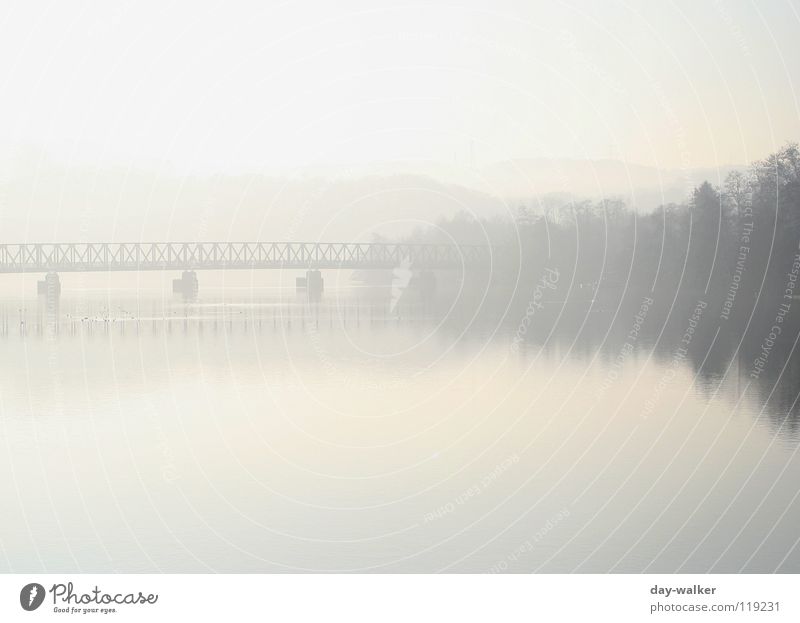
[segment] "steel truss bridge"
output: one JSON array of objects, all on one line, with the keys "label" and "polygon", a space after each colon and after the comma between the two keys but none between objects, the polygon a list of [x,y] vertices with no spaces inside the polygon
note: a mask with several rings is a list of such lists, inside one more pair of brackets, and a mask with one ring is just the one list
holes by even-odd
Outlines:
[{"label": "steel truss bridge", "polygon": [[165,243],[48,243],[0,244],[0,273],[84,272],[101,271],[272,269],[392,269],[403,266],[417,270],[447,269],[452,270],[490,268],[492,260],[491,246],[466,245],[381,243],[265,242],[169,242]]}]

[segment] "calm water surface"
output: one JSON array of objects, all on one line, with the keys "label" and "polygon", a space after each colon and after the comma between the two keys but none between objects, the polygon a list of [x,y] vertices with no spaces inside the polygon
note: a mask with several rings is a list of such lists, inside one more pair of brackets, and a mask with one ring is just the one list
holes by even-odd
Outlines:
[{"label": "calm water surface", "polygon": [[554,332],[541,344],[518,343],[518,317],[502,322],[473,322],[469,313],[442,313],[414,305],[392,310],[390,294],[354,288],[328,292],[321,305],[311,306],[289,290],[204,292],[190,304],[158,292],[64,293],[58,311],[34,298],[5,297],[0,304],[0,471],[0,570],[19,572],[491,571],[544,572],[800,571],[797,438],[792,419],[749,386],[737,362],[725,362],[719,375],[701,376],[667,344],[654,348],[655,340],[638,339],[631,349],[603,342],[608,321],[598,314],[593,345],[577,347],[574,331]]}]

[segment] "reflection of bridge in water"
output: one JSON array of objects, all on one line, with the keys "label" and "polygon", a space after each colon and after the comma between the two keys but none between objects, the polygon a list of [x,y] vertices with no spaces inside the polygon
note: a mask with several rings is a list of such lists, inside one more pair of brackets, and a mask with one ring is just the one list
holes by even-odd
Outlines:
[{"label": "reflection of bridge in water", "polygon": [[46,273],[47,277],[39,285],[40,293],[58,297],[60,290],[59,272],[93,272],[173,270],[182,272],[181,279],[175,281],[175,291],[193,295],[198,289],[196,270],[281,269],[302,269],[307,271],[305,279],[298,280],[298,286],[307,289],[310,297],[317,298],[324,288],[320,269],[395,269],[400,267],[421,273],[423,281],[432,282],[431,270],[489,269],[492,259],[492,247],[481,245],[414,244],[409,243],[239,242],[187,242],[183,243],[37,243],[0,245],[0,273]]}]

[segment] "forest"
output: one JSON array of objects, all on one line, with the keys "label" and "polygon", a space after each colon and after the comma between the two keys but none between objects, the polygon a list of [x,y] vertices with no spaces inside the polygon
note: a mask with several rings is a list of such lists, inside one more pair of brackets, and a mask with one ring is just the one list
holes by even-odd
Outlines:
[{"label": "forest", "polygon": [[[687,358],[703,376],[722,377],[735,359],[739,375],[770,390],[777,378],[800,378],[800,360],[796,348],[800,322],[800,291],[795,292],[800,268],[800,148],[793,142],[744,171],[732,172],[717,185],[706,180],[692,190],[684,203],[670,203],[643,215],[614,197],[599,201],[575,201],[553,206],[539,199],[518,207],[514,218],[476,219],[464,212],[414,236],[415,240],[492,244],[495,259],[488,282],[475,279],[472,290],[486,288],[490,296],[474,295],[480,302],[480,315],[495,322],[499,313],[512,329],[524,318],[526,343],[535,348],[563,334],[578,348],[591,349],[601,345],[612,357],[636,327],[637,345],[652,347],[664,357],[672,357],[684,347]],[[792,400],[796,384],[787,381],[772,400]],[[542,289],[542,277],[558,273],[557,283]],[[642,318],[643,301],[647,302],[646,318]],[[542,296],[550,305],[540,305]],[[684,338],[691,331],[690,344]]]}]

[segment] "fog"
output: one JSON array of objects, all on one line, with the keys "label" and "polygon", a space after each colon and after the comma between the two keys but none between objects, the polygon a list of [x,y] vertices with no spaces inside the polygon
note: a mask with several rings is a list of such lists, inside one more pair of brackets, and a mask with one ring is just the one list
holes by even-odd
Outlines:
[{"label": "fog", "polygon": [[800,13],[795,2],[336,2],[229,3],[11,2],[0,17],[0,498],[0,571],[7,572],[694,572],[800,572],[800,453],[800,292],[800,107],[794,86],[800,71]]},{"label": "fog", "polygon": [[800,44],[792,33],[798,17],[793,3],[696,3],[658,4],[521,2],[441,4],[429,3],[414,7],[387,2],[224,4],[95,2],[61,3],[30,2],[9,4],[0,42],[0,187],[2,228],[6,240],[168,237],[309,237],[363,236],[399,217],[432,221],[464,209],[480,216],[513,212],[520,202],[538,201],[553,194],[570,199],[623,198],[634,211],[650,211],[663,204],[687,200],[693,188],[707,179],[718,186],[731,169],[743,169],[800,135],[800,110],[792,79],[799,72]]}]

